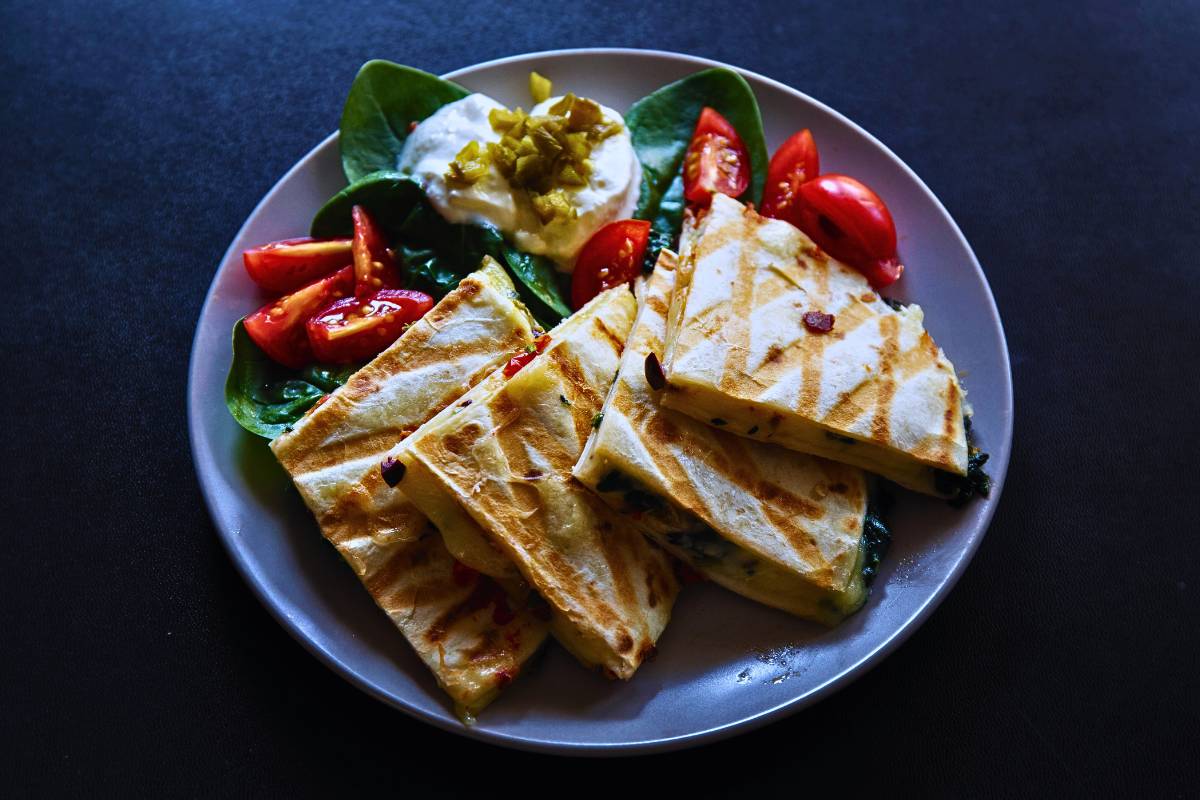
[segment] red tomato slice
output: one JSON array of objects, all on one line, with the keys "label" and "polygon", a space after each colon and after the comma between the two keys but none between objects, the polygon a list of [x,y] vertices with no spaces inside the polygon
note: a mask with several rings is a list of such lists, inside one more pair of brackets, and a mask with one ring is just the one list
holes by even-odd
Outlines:
[{"label": "red tomato slice", "polygon": [[507,362],[503,373],[505,378],[510,378],[518,372],[538,355],[544,351],[550,342],[550,335],[543,333],[535,339],[532,347],[514,356]]},{"label": "red tomato slice", "polygon": [[352,210],[354,233],[352,248],[356,282],[355,294],[358,299],[366,299],[379,290],[385,288],[399,288],[401,284],[399,272],[394,260],[387,247],[387,241],[378,226],[364,207],[355,205]]},{"label": "red tomato slice", "polygon": [[306,325],[308,339],[317,361],[324,363],[352,363],[369,359],[384,350],[398,338],[411,323],[421,318],[434,304],[433,298],[419,291],[403,289],[380,289],[365,300],[349,297],[333,302],[311,316]]},{"label": "red tomato slice", "polygon": [[291,292],[352,262],[351,239],[316,240],[309,238],[298,238],[274,242],[247,250],[243,254],[244,266],[251,279],[264,290],[277,294]]},{"label": "red tomato slice", "polygon": [[713,193],[722,193],[736,198],[746,192],[751,180],[751,163],[747,149],[734,127],[714,109],[706,106],[701,113],[684,159],[683,173],[685,196],[690,203],[703,207],[709,205]]},{"label": "red tomato slice", "polygon": [[845,175],[830,174],[820,176],[802,185],[799,190],[802,202],[799,211],[798,226],[829,254],[864,273],[875,288],[881,288],[897,280],[904,269],[896,257],[896,233],[894,223],[886,204],[867,185]]},{"label": "red tomato slice", "polygon": [[348,296],[354,289],[354,273],[352,267],[347,266],[337,272],[267,304],[245,318],[244,326],[251,339],[274,361],[294,369],[299,369],[314,360],[306,330],[306,322],[312,315],[331,302]]},{"label": "red tomato slice", "polygon": [[814,138],[808,129],[803,129],[790,137],[773,155],[769,164],[761,211],[762,215],[795,223],[800,186],[819,175],[819,157]]},{"label": "red tomato slice", "polygon": [[609,223],[595,232],[581,250],[576,260],[572,281],[572,304],[575,309],[579,309],[594,297],[610,287],[634,281],[641,272],[651,226],[648,221],[629,219]]}]

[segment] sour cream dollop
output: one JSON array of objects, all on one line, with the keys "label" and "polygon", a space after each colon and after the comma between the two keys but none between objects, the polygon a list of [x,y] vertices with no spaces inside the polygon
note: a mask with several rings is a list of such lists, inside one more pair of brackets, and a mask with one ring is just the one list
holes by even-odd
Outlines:
[{"label": "sour cream dollop", "polygon": [[[621,124],[621,130],[596,144],[589,155],[593,168],[587,185],[563,189],[577,216],[573,221],[542,225],[524,191],[514,188],[494,167],[480,180],[468,186],[450,185],[444,177],[450,163],[472,139],[483,145],[500,141],[500,134],[492,130],[488,117],[490,111],[504,107],[486,95],[476,93],[444,106],[418,125],[407,138],[397,168],[413,176],[422,186],[429,200],[442,216],[453,223],[492,225],[507,235],[520,250],[553,258],[561,271],[571,272],[578,252],[596,230],[613,221],[631,216],[637,204],[642,172],[622,117],[611,108],[600,106],[604,117]],[[544,115],[561,98],[556,97],[534,106],[529,115]]]}]

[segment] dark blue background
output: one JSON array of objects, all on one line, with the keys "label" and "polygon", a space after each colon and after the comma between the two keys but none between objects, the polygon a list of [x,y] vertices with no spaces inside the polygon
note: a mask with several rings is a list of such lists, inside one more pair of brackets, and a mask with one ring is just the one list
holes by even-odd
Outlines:
[{"label": "dark blue background", "polygon": [[[6,384],[2,431],[4,550],[0,594],[0,784],[47,794],[107,789],[213,795],[272,789],[301,796],[385,786],[391,791],[490,794],[502,787],[565,794],[582,785],[620,792],[811,794],[825,776],[847,790],[986,796],[1045,791],[1174,794],[1195,790],[1198,734],[1197,493],[1197,252],[1200,247],[1200,5],[1179,3],[764,4],[719,2],[574,4],[334,3],[329,4],[8,2],[0,9],[0,235],[5,253],[0,372]],[[360,62],[380,56],[438,72],[526,50],[602,45],[668,48],[729,61],[798,87],[860,122],[907,161],[952,211],[985,266],[1008,330],[1017,400],[1015,447],[1004,501],[972,567],[943,606],[908,644],[852,687],[796,717],[725,744],[633,763],[570,762],[497,750],[430,729],[362,695],[305,653],[256,603],[221,548],[196,488],[184,423],[184,385],[190,341],[206,287],[232,234],[278,177],[336,126],[345,92]]]}]

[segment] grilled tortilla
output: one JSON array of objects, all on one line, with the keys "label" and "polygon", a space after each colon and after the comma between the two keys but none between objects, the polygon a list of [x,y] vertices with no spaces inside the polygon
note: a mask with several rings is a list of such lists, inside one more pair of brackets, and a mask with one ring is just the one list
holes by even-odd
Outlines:
[{"label": "grilled tortilla", "polygon": [[608,676],[628,679],[651,652],[668,619],[678,588],[668,557],[570,475],[601,407],[603,395],[618,368],[621,351],[637,305],[625,286],[603,293],[553,331],[546,349],[515,375],[494,374],[454,406],[441,413],[392,452],[407,466],[401,488],[444,530],[455,528],[500,549],[552,608],[551,632],[586,666],[599,666]]},{"label": "grilled tortilla", "polygon": [[328,539],[355,571],[377,603],[391,618],[460,709],[470,714],[479,711],[513,678],[546,638],[547,625],[531,608],[506,596],[491,579],[458,567],[442,541],[414,505],[384,481],[379,462],[388,449],[452,402],[533,338],[533,323],[522,305],[514,301],[514,286],[500,267],[489,259],[384,351],[286,433],[271,441],[271,448],[292,479]]},{"label": "grilled tortilla", "polygon": [[863,523],[867,508],[867,488],[862,470],[736,436],[660,406],[659,395],[647,379],[647,357],[662,353],[668,306],[676,280],[676,255],[663,250],[652,276],[638,282],[638,315],[623,354],[618,375],[604,403],[602,424],[591,436],[573,474],[616,509],[634,519],[656,541],[713,581],[749,598],[824,624],[834,624],[860,607],[868,594],[862,572]]},{"label": "grilled tortilla", "polygon": [[[731,198],[716,194],[710,210],[686,234],[677,284],[670,308],[663,366],[668,385],[662,404],[735,433],[861,467],[917,491],[940,496],[952,495],[953,477],[967,475],[968,453],[963,415],[963,393],[952,364],[923,328],[923,314],[919,306],[892,308],[874,292],[860,273],[822,253],[804,233],[787,223],[762,217]],[[803,320],[808,311],[834,315],[833,329],[825,333],[811,331]]]}]

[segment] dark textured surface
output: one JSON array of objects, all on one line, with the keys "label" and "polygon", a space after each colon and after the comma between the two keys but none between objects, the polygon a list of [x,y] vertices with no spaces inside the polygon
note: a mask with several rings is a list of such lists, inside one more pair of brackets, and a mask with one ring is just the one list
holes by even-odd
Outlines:
[{"label": "dark textured surface", "polygon": [[[1200,9],[1194,4],[974,4],[788,4],[788,17],[748,4],[609,3],[599,18],[564,17],[515,4],[298,4],[5,2],[0,10],[0,137],[5,154],[0,224],[7,250],[0,372],[7,378],[6,422],[0,444],[4,476],[0,784],[22,795],[84,792],[324,795],[360,790],[489,792],[500,786],[566,793],[579,784],[629,793],[624,770],[643,768],[636,785],[696,793],[808,793],[823,774],[851,791],[990,797],[1045,792],[1180,796],[1196,791],[1200,633],[1195,454],[1197,443],[1200,161]],[[368,57],[386,57],[437,72],[520,51],[594,45],[662,47],[738,63],[809,92],[865,126],[903,157],[943,200],[977,250],[1006,321],[1016,388],[1015,446],[1004,500],[975,561],[949,599],[905,646],[852,687],[796,717],[730,742],[639,762],[575,762],[496,750],[425,727],[359,693],[304,652],[258,605],[223,552],[195,485],[184,421],[184,386],[191,335],[209,280],[230,238],[273,181],[334,127],[353,72]]]}]

